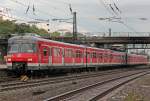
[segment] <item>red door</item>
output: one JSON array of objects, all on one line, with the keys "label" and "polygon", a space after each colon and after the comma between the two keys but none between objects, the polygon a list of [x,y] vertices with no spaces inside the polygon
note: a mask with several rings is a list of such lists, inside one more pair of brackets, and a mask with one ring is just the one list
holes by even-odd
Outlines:
[{"label": "red door", "polygon": [[52,50],[52,64],[55,65],[62,65],[63,57],[62,52],[62,48],[57,47],[53,47]]},{"label": "red door", "polygon": [[40,58],[41,62],[41,65],[48,65],[49,63],[49,52],[50,50],[48,46],[41,46],[40,51],[40,56],[41,60]]}]

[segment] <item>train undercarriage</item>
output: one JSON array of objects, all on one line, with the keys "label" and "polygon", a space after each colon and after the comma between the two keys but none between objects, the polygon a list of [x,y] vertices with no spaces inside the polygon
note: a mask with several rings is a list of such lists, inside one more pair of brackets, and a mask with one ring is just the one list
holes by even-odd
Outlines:
[{"label": "train undercarriage", "polygon": [[27,67],[27,62],[13,62],[12,65],[12,69],[10,70],[8,70],[8,75],[14,75],[18,77],[22,76],[23,75],[27,75],[29,77],[35,77],[39,76],[37,77],[41,76],[41,77],[45,76],[60,75],[68,73],[73,73],[86,72],[93,71],[108,70],[113,69],[124,68],[128,68],[132,66],[132,69],[134,66],[141,65],[143,64],[129,65],[125,64],[117,65],[109,65],[93,66],[83,66],[85,65],[80,66],[76,66],[76,68],[72,66],[58,67],[60,66],[55,67],[57,66],[50,66],[46,68],[48,69],[41,69],[42,67],[40,69],[34,70],[29,69],[28,65]]}]

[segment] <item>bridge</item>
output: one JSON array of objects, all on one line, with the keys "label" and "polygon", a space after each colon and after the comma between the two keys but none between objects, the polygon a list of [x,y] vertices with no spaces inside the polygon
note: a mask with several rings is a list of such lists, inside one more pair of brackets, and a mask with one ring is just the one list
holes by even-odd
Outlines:
[{"label": "bridge", "polygon": [[[90,43],[105,44],[150,44],[150,37],[78,37],[75,42],[84,43]],[[73,38],[71,37],[57,37],[53,38],[46,38],[48,39],[60,41],[72,43],[73,42]]]},{"label": "bridge", "polygon": [[[93,37],[89,38],[87,37],[84,41],[92,43],[105,44],[150,44],[150,37]],[[81,41],[83,41],[82,39]],[[79,40],[80,42],[80,39]]]},{"label": "bridge", "polygon": [[[90,44],[94,43],[98,45],[107,44],[150,44],[150,37],[79,37],[75,40],[75,44],[76,43],[83,44],[89,43]],[[71,43],[74,43],[73,40],[73,38],[71,37],[54,37],[50,38],[51,37],[45,39],[49,39],[59,41]],[[7,45],[7,39],[0,39],[0,45]]]},{"label": "bridge", "polygon": [[[84,44],[93,45],[94,43],[94,46],[99,47],[105,48],[109,48],[112,46],[110,45],[119,44],[123,44],[124,46],[125,47],[129,49],[150,49],[150,37],[78,37],[74,42],[72,37],[56,37],[54,38],[47,38],[49,39],[59,41],[71,43],[80,44]],[[140,48],[138,45],[140,44],[142,44]],[[126,47],[129,46],[131,47]]]}]

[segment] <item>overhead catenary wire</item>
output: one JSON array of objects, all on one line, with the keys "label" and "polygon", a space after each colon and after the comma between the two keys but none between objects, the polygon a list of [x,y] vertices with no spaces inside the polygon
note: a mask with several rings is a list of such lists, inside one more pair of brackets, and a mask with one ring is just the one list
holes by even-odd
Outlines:
[{"label": "overhead catenary wire", "polygon": [[115,8],[119,11],[117,12],[123,13],[121,11],[115,3],[114,4]]},{"label": "overhead catenary wire", "polygon": [[[38,9],[36,9],[36,12],[42,13],[51,17],[57,17],[57,16],[54,15],[47,12],[42,11]],[[28,5],[25,4],[16,0],[9,0],[11,1],[23,6],[23,7],[27,7]],[[58,17],[58,18],[59,18],[60,17]]]},{"label": "overhead catenary wire", "polygon": [[135,29],[128,25],[124,22],[119,22],[125,26],[129,29],[136,33],[138,32],[135,30]]},{"label": "overhead catenary wire", "polygon": [[121,11],[117,5],[114,1],[115,0],[109,0],[112,1],[108,3],[104,3],[107,1],[105,0],[101,0],[101,4],[102,2],[104,6],[105,5],[105,9],[107,6],[107,11],[111,12],[112,14],[113,12],[113,16],[119,16],[120,13],[121,15]]},{"label": "overhead catenary wire", "polygon": [[[14,1],[19,4],[25,7],[27,7],[27,5],[23,3],[16,0],[11,0]],[[54,18],[60,18],[58,17],[54,16],[56,17]],[[68,3],[64,3],[67,4],[68,6]],[[45,14],[48,15],[50,14]],[[36,11],[37,11],[37,10],[36,9]],[[42,11],[42,13],[43,13],[43,12]]]},{"label": "overhead catenary wire", "polygon": [[[32,11],[39,12],[47,15],[52,17],[51,17],[60,18],[60,17],[58,17],[52,14],[52,15],[47,12],[45,12],[38,9],[35,7],[35,4],[34,5],[32,5],[33,7],[31,7],[33,9],[34,8],[34,10]],[[118,16],[111,11],[107,3],[107,4],[103,0],[99,0],[99,1],[102,1],[104,3],[104,5],[106,7],[106,9],[109,9],[107,10],[111,15],[113,15],[113,16]],[[21,2],[18,1],[17,0],[11,0],[11,1],[17,1],[19,5],[20,4],[20,5],[24,4],[24,7],[27,7],[27,5]],[[115,8],[117,9],[118,8],[120,11],[122,11],[119,9],[118,5],[116,7],[113,7],[114,11],[115,11]],[[69,5],[69,3],[66,2],[63,2],[63,4]],[[111,6],[115,6],[115,4],[112,3]],[[58,1],[58,0],[55,0]],[[72,8],[70,7],[70,8]],[[62,3],[62,2],[61,2]],[[71,10],[70,11],[71,11]],[[111,12],[111,13],[110,13]]]},{"label": "overhead catenary wire", "polygon": [[[51,5],[49,7],[60,12],[62,12],[63,11],[64,13],[64,10],[58,7]],[[46,4],[49,5],[49,3],[47,2],[44,1],[46,0],[42,1],[44,0],[40,1],[37,1],[42,4]],[[68,6],[69,2],[68,4],[65,3],[66,6]],[[63,4],[64,6],[64,3]],[[62,7],[63,7],[63,6],[62,5]]]},{"label": "overhead catenary wire", "polygon": [[[117,22],[117,23],[120,23],[125,26],[125,27],[133,31],[134,32],[136,33],[136,30],[135,30],[124,22],[124,21],[122,21],[122,17],[119,17],[120,19],[116,19],[114,20],[114,19],[107,19],[108,21],[110,21],[110,22]],[[113,14],[114,16],[115,11],[114,8],[112,7],[112,4],[114,5],[114,7],[118,10],[118,12],[120,12],[120,15],[122,13],[121,10],[118,8],[118,6],[115,4],[115,2],[112,0],[112,3],[109,4],[110,7],[111,9],[114,13]],[[110,13],[110,10],[106,7],[105,3],[103,2],[103,0],[98,0],[101,1],[101,2],[104,6],[106,9]],[[119,15],[115,14],[115,16],[117,16],[118,17]],[[112,14],[112,13],[111,13]],[[114,17],[115,18],[115,17]]]},{"label": "overhead catenary wire", "polygon": [[71,13],[72,15],[73,13],[73,12],[71,4],[69,4],[69,9]]},{"label": "overhead catenary wire", "polygon": [[[112,3],[116,10],[120,13],[122,13],[122,12],[114,0],[112,0]],[[117,2],[118,2],[118,1],[117,0]]]},{"label": "overhead catenary wire", "polygon": [[112,4],[109,4],[109,6],[113,12],[117,15],[119,15],[117,13],[112,6]]},{"label": "overhead catenary wire", "polygon": [[[103,0],[98,0],[100,4],[104,5],[103,6],[107,11],[110,15],[115,16],[117,15],[113,13],[108,7]],[[104,29],[106,27],[102,25],[101,25]]]},{"label": "overhead catenary wire", "polygon": [[[9,14],[6,15],[4,14],[2,16],[5,16],[14,20],[23,21],[26,22],[28,19],[29,21],[32,20],[32,21],[34,20],[34,21],[39,21],[35,19],[28,16],[26,16],[26,15],[22,17],[21,16],[17,16],[17,17],[13,16],[13,14],[10,15],[9,17]],[[10,11],[14,11],[14,12],[17,12],[17,9],[9,8],[8,9],[10,9],[9,12],[10,13]],[[7,7],[4,6],[4,5],[0,5],[2,8],[6,9]],[[8,12],[7,12],[8,13]],[[26,16],[26,17],[25,16]]]},{"label": "overhead catenary wire", "polygon": [[114,16],[116,16],[108,7],[103,0],[98,0],[104,7],[107,11],[108,12],[110,12],[108,13]]},{"label": "overhead catenary wire", "polygon": [[[34,0],[32,0],[32,4],[31,5],[31,0],[29,0],[29,1],[26,11],[26,15],[29,11],[30,9],[33,13],[34,16],[35,14],[35,9],[36,11],[35,7]],[[31,9],[31,7],[32,7],[32,8]]]},{"label": "overhead catenary wire", "polygon": [[[122,19],[118,19],[118,23],[120,23],[130,30],[136,33],[138,32],[133,28],[127,24],[123,21],[122,22],[123,17],[120,18]],[[112,0],[113,4],[117,11],[121,14],[122,12],[116,4],[114,0]],[[117,0],[117,2],[118,2],[118,1]],[[117,22],[117,21],[116,20],[116,22]]]}]

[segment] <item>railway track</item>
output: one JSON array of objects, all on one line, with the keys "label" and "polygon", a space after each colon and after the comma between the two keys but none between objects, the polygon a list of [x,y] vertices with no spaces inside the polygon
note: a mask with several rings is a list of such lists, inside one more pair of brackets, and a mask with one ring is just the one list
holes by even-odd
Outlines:
[{"label": "railway track", "polygon": [[18,79],[15,77],[11,77],[7,76],[9,77],[0,77],[0,83],[8,82],[15,81]]},{"label": "railway track", "polygon": [[26,82],[16,82],[6,83],[0,84],[0,92],[19,89],[30,87],[32,87],[39,86],[49,84],[59,83],[61,82],[72,81],[82,79],[95,77],[102,76],[111,75],[113,74],[125,72],[130,70],[131,71],[130,69],[126,69],[122,70],[122,69],[120,70],[106,71],[94,73],[90,73],[79,75],[66,76],[62,77],[50,78],[38,80],[35,80],[31,81],[33,80]]},{"label": "railway track", "polygon": [[52,97],[45,100],[43,101],[82,101],[80,100],[85,101],[97,101],[99,100],[108,94],[112,91],[125,84],[142,76],[146,75],[150,73],[150,71],[146,71],[148,70],[144,71],[140,71],[136,72],[126,75],[114,77],[107,80],[103,81],[87,86],[74,90],[68,92]]}]

